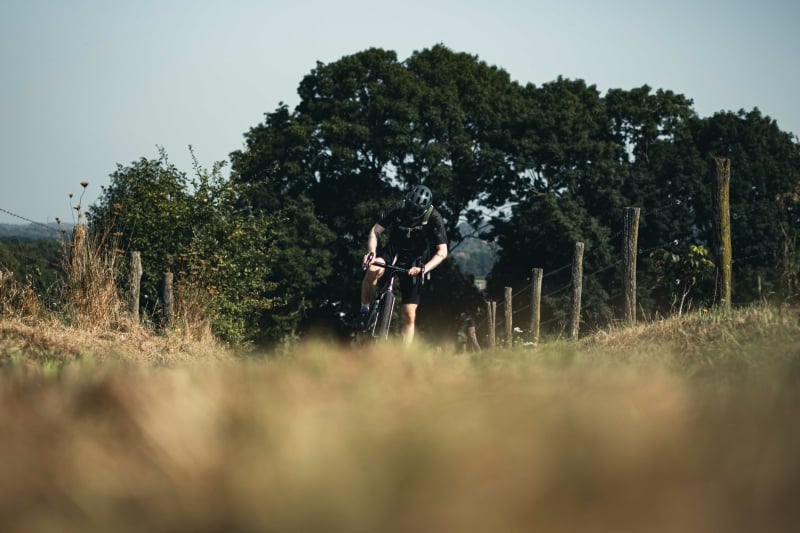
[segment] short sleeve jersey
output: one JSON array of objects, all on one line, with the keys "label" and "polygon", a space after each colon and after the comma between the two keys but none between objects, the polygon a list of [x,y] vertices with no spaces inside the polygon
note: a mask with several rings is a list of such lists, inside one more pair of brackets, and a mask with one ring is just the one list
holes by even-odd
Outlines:
[{"label": "short sleeve jersey", "polygon": [[447,244],[447,237],[443,219],[439,211],[434,208],[425,223],[420,222],[412,223],[405,216],[402,208],[403,204],[401,200],[385,211],[377,223],[386,229],[389,239],[388,243],[390,255],[397,255],[401,263],[411,264],[417,258],[424,260],[428,259],[433,248],[440,244]]}]

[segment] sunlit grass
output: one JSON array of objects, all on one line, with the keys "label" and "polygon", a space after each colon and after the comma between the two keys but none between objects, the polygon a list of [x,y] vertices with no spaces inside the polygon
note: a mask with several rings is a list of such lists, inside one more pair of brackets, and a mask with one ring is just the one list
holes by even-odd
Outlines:
[{"label": "sunlit grass", "polygon": [[[798,312],[788,309],[749,309],[727,315],[696,316],[600,333],[577,343],[563,341],[531,348],[458,355],[419,344],[410,352],[394,345],[350,351],[319,344],[298,345],[279,356],[198,357],[199,365],[179,352],[193,346],[144,339],[114,347],[83,338],[84,350],[64,358],[56,354],[70,345],[58,336],[48,352],[44,333],[13,350],[14,329],[4,325],[0,390],[0,518],[4,531],[505,531],[777,531],[797,524],[794,497],[800,475]],[[147,342],[165,359],[159,361],[133,353]],[[37,359],[27,358],[25,346],[39,347]]]}]

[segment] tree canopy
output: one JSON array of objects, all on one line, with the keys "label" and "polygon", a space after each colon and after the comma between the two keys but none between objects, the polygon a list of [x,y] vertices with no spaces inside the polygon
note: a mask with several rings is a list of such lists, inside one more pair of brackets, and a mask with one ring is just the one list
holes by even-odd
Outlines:
[{"label": "tree canopy", "polygon": [[[394,51],[371,48],[313,68],[298,84],[299,103],[292,109],[282,103],[244,134],[244,147],[231,153],[231,178],[222,181],[215,172],[190,179],[166,161],[143,159],[112,173],[112,185],[92,212],[95,225],[114,220],[126,248],[138,247],[158,269],[185,268],[180,259],[191,253],[221,258],[216,266],[229,265],[214,283],[229,286],[226,299],[240,302],[243,294],[258,296],[236,316],[255,316],[236,329],[258,328],[247,337],[275,340],[295,333],[300,319],[311,307],[326,301],[356,302],[366,233],[381,211],[412,185],[423,183],[432,189],[435,203],[445,217],[452,250],[467,236],[493,241],[499,251],[484,295],[477,292],[470,276],[460,273],[452,261],[436,273],[425,303],[433,320],[427,335],[453,331],[444,325],[478,305],[482,298],[500,298],[504,287],[525,288],[532,268],[545,269],[545,315],[556,326],[563,321],[570,262],[575,241],[585,242],[585,313],[590,322],[603,323],[619,315],[619,254],[623,207],[639,207],[640,310],[651,316],[674,309],[680,269],[664,270],[664,257],[675,258],[671,265],[689,265],[711,247],[711,163],[718,155],[732,159],[731,202],[734,257],[734,301],[745,303],[767,294],[791,298],[798,285],[797,202],[775,202],[800,187],[800,150],[796,139],[756,109],[698,117],[688,96],[646,86],[602,92],[583,80],[560,78],[539,86],[512,81],[506,70],[438,44],[399,61]],[[713,284],[692,284],[696,306],[714,300]],[[228,283],[248,272],[249,282]],[[230,306],[220,304],[220,312],[230,315]],[[471,235],[461,234],[467,228],[481,228]],[[157,298],[153,279],[147,289]]]}]

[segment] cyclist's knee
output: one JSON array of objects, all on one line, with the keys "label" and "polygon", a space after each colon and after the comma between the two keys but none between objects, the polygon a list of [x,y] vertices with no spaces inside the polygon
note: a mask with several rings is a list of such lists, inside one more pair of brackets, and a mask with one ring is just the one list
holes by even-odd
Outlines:
[{"label": "cyclist's knee", "polygon": [[374,281],[381,277],[382,273],[383,273],[384,269],[373,265],[370,265],[368,269],[366,274],[366,278],[370,281]]},{"label": "cyclist's knee", "polygon": [[416,312],[416,305],[404,305],[402,310],[403,316],[407,324],[412,324],[415,322]]}]

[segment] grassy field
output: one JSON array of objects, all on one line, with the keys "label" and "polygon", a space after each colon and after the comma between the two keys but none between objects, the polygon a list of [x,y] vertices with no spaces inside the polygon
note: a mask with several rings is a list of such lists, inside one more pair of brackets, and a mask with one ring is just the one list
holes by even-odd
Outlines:
[{"label": "grassy field", "polygon": [[409,351],[390,346],[354,352],[317,344],[299,345],[276,354],[237,356],[214,344],[152,336],[142,331],[87,331],[9,319],[0,320],[0,532],[266,531],[385,532],[711,532],[794,531],[800,521],[796,495],[800,490],[800,313],[788,308],[753,308],[725,314],[705,313],[640,326],[599,332],[578,342],[555,341],[535,347],[466,354],[420,345]]}]

